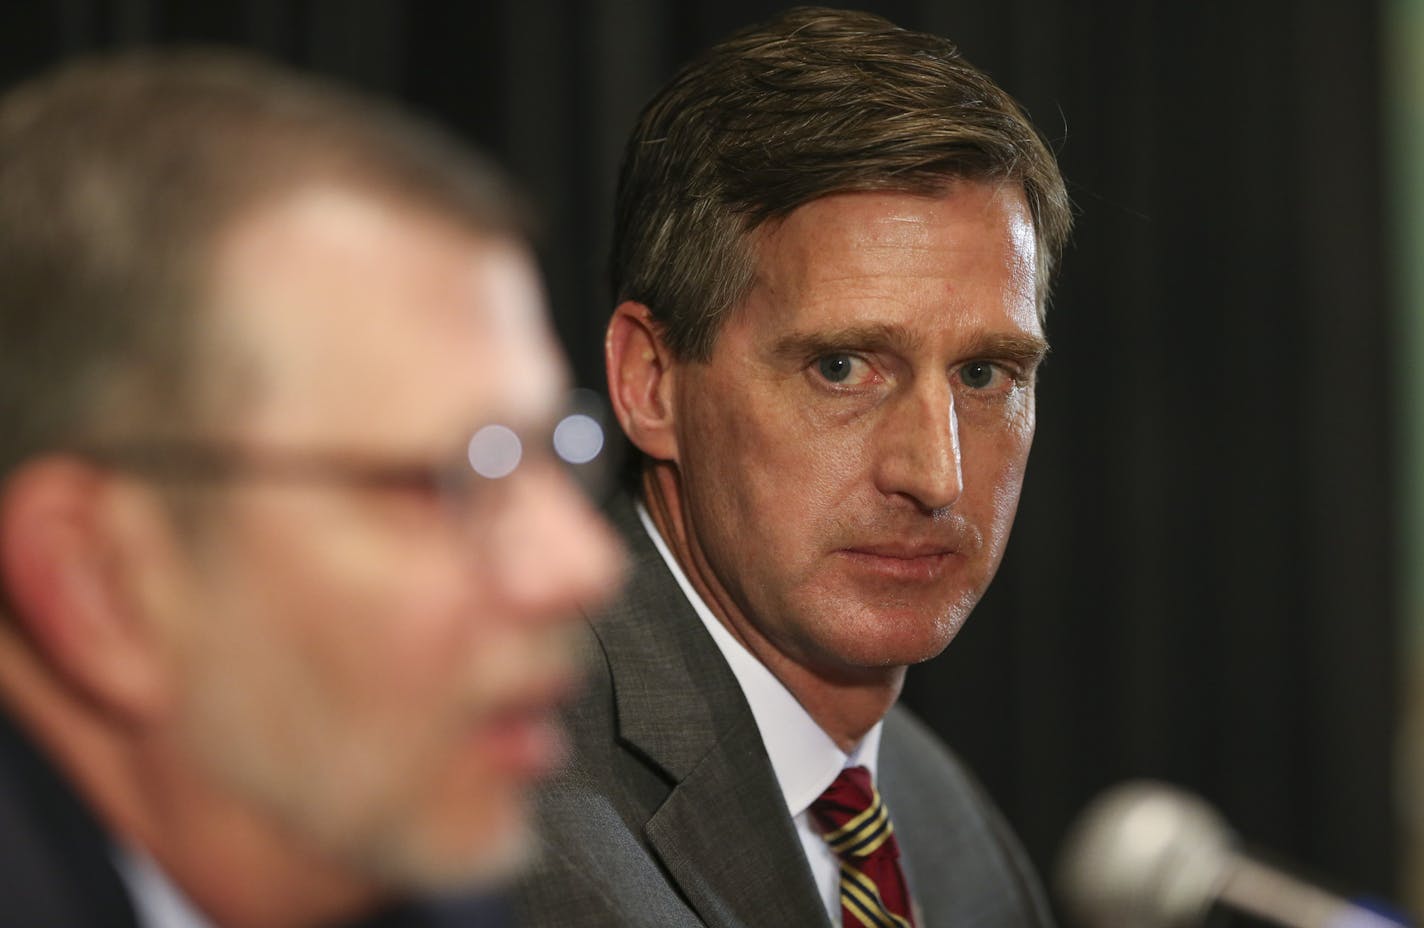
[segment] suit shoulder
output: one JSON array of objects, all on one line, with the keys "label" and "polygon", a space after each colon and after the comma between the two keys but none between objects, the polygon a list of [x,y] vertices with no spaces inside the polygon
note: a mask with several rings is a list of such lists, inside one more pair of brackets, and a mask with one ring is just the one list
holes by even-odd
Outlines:
[{"label": "suit shoulder", "polygon": [[0,911],[3,924],[61,926],[133,926],[134,918],[129,899],[109,856],[110,841],[77,793],[15,724],[0,712]]}]

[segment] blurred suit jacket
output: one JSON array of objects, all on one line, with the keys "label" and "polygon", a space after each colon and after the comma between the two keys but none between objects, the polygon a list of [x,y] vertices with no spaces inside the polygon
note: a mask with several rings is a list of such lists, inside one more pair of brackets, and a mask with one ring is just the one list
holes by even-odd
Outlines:
[{"label": "blurred suit jacket", "polygon": [[[0,711],[0,925],[41,928],[153,928],[139,924],[128,890],[113,863],[114,842],[56,769],[5,714]],[[348,926],[352,928],[492,928],[507,925],[508,907],[502,899],[455,899],[397,906]]]},{"label": "blurred suit jacket", "polygon": [[[647,535],[630,500],[619,499],[609,513],[631,549],[630,583],[618,604],[592,624],[590,685],[569,718],[575,751],[570,769],[540,795],[540,861],[515,898],[520,924],[528,926],[714,926],[718,928],[827,925],[827,915],[753,717],[732,672]],[[909,711],[896,707],[885,718],[877,782],[892,818],[922,928],[1021,928],[1051,925],[1038,880],[996,809],[956,759]]]}]

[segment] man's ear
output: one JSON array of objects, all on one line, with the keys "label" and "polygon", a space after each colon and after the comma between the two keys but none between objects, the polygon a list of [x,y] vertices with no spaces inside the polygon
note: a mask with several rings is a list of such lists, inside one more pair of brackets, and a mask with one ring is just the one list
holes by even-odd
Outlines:
[{"label": "man's ear", "polygon": [[662,338],[660,328],[646,305],[626,300],[616,308],[608,327],[605,340],[605,355],[609,393],[614,410],[624,431],[635,446],[653,459],[676,461],[678,456],[675,423],[674,391],[677,373],[675,359]]},{"label": "man's ear", "polygon": [[160,709],[164,698],[165,666],[156,628],[152,626],[137,592],[138,579],[130,573],[136,553],[128,548],[136,535],[126,520],[153,518],[156,504],[142,505],[134,498],[137,487],[119,487],[114,477],[75,459],[55,455],[26,463],[0,487],[0,579],[15,623],[50,676],[68,691],[102,710],[136,718]]}]

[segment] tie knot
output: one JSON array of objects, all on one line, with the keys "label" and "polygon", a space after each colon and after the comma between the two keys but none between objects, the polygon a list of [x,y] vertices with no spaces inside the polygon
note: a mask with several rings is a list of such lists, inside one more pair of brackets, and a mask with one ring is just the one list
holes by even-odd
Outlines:
[{"label": "tie knot", "polygon": [[844,768],[833,782],[810,807],[811,815],[831,849],[841,858],[865,858],[878,851],[884,856],[898,857],[898,849],[893,838],[893,829],[884,806],[866,768],[862,766]]}]

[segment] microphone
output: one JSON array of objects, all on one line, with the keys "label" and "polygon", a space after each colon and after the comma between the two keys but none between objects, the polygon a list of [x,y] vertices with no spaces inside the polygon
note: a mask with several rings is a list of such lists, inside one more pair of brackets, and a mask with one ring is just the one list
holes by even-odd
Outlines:
[{"label": "microphone", "polygon": [[1061,852],[1057,874],[1058,893],[1071,917],[1088,928],[1187,928],[1201,924],[1214,906],[1222,906],[1288,928],[1405,928],[1404,923],[1370,911],[1235,850],[1236,838],[1223,818],[1202,799],[1166,784],[1136,780],[1115,787],[1093,801],[1072,828]]}]

